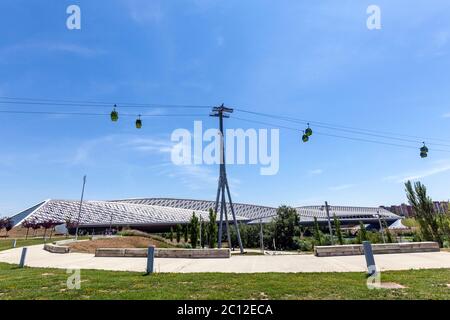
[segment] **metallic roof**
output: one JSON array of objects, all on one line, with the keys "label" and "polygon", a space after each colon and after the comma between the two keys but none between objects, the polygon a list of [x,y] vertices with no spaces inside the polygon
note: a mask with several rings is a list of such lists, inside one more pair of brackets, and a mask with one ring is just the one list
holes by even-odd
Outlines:
[{"label": "metallic roof", "polygon": [[[215,208],[215,201],[201,200],[184,199],[162,198],[140,198],[136,199],[113,200],[114,202],[131,203],[145,205],[155,205],[167,207],[181,208],[185,209],[207,211],[211,208]],[[233,207],[236,215],[244,217],[250,220],[258,219],[264,217],[276,215],[276,208],[256,205],[237,203],[233,203]],[[229,203],[227,203],[227,211],[229,215],[231,215],[231,211]],[[220,213],[220,206],[218,212],[218,216]]]},{"label": "metallic roof", "polygon": [[[114,225],[136,225],[178,223],[187,223],[192,217],[193,211],[205,221],[209,221],[209,214],[207,211],[186,209],[173,207],[168,207],[153,205],[146,205],[113,201],[83,201],[82,210],[80,217],[80,224],[87,226]],[[80,205],[80,201],[54,200],[48,200],[35,207],[33,211],[26,210],[27,215],[20,213],[13,217],[15,226],[25,219],[32,219],[41,222],[50,219],[60,222],[64,222],[69,219],[73,221],[77,221]],[[247,219],[238,215],[236,218],[241,221],[246,221]]]},{"label": "metallic roof", "polygon": [[[85,226],[130,225],[146,225],[187,223],[191,218],[194,211],[206,221],[208,220],[208,210],[216,205],[214,201],[164,198],[142,198],[140,199],[129,199],[105,201],[83,201],[80,224]],[[73,221],[77,220],[80,205],[80,201],[56,200],[47,200],[20,213],[13,217],[14,225],[18,224],[25,219],[34,219],[40,222],[50,219],[60,222],[64,222],[69,219]],[[330,206],[330,217],[336,216],[342,221],[357,222],[361,220],[368,221],[377,221],[377,213],[384,219],[390,221],[400,219],[400,217],[382,208],[335,206]],[[233,203],[238,221],[252,221],[257,222],[261,219],[265,222],[271,221],[276,215],[277,208],[249,204]],[[327,219],[324,206],[295,207],[300,217],[300,221],[306,223],[312,222],[315,216],[320,222]],[[231,210],[227,203],[227,210],[231,221]]]}]

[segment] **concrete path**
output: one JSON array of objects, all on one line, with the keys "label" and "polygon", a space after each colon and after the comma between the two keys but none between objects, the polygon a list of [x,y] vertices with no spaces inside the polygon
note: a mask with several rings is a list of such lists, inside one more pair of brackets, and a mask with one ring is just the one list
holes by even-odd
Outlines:
[{"label": "concrete path", "polygon": [[[169,259],[161,258],[155,259],[155,272],[179,272],[183,273],[204,272],[249,273],[262,272],[347,272],[351,271],[362,272],[366,271],[365,256],[327,257],[318,258],[312,255],[250,256],[234,256],[229,259]],[[68,269],[78,268],[83,269],[93,269],[144,272],[146,267],[146,258],[97,258],[92,254],[77,253],[63,254],[54,254],[43,250],[43,245],[29,246],[25,265],[32,267],[46,267]],[[396,270],[446,268],[450,268],[450,252],[436,252],[432,253],[391,254],[383,255],[375,255],[377,266],[382,270]],[[0,252],[0,262],[18,264],[22,248],[18,248]]]}]

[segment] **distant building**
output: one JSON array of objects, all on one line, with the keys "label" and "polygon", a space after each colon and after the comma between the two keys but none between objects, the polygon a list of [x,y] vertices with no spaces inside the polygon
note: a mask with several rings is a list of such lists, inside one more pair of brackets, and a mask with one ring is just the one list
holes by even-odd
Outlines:
[{"label": "distant building", "polygon": [[[414,211],[411,205],[409,205],[402,203],[404,204],[399,205],[385,206],[381,206],[381,208],[383,208],[397,215],[404,217],[413,217],[414,215]],[[449,201],[433,201],[433,206],[436,213],[444,214],[449,212]]]}]

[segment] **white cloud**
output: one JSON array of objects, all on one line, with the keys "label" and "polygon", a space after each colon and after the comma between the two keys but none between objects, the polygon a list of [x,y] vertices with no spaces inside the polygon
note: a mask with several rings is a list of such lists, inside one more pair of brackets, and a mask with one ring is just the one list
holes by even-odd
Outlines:
[{"label": "white cloud", "polygon": [[54,51],[69,53],[78,55],[86,57],[91,57],[99,55],[105,53],[103,50],[96,49],[80,45],[75,44],[59,43],[44,43],[39,46],[41,48],[46,48],[47,50]]},{"label": "white cloud", "polygon": [[450,118],[450,111],[449,113],[443,114],[442,117],[445,118]]},{"label": "white cloud", "polygon": [[323,173],[323,169],[314,169],[309,171],[309,175],[319,175]]},{"label": "white cloud", "polygon": [[[150,170],[156,174],[174,180],[174,182],[194,191],[203,190],[213,190],[217,186],[218,172],[217,166],[197,165],[174,165],[166,155],[170,155],[174,143],[169,138],[157,137],[146,137],[131,135],[110,135],[86,141],[80,145],[68,160],[62,161],[68,165],[99,165],[104,167],[106,160],[110,165],[112,161],[123,168],[126,164],[126,154],[139,152],[145,155],[162,156],[158,161],[160,163],[151,166],[145,165],[145,170]],[[239,179],[229,179],[231,190],[235,190],[240,183]],[[112,153],[108,152],[112,149]]]},{"label": "white cloud", "polygon": [[65,164],[72,165],[80,165],[90,163],[92,160],[91,154],[96,150],[98,146],[104,144],[108,144],[114,141],[114,136],[110,135],[111,136],[106,136],[94,139],[89,140],[82,143],[76,150],[72,157],[67,160]]},{"label": "white cloud", "polygon": [[161,22],[164,17],[164,15],[160,1],[148,1],[128,0],[127,5],[130,17],[139,24],[150,23],[157,23]]},{"label": "white cloud", "polygon": [[[210,166],[192,165],[175,165],[170,162],[158,165],[158,172],[159,174],[170,178],[174,180],[178,183],[188,188],[188,189],[196,191],[201,190],[213,190],[217,185],[218,173],[215,167]],[[231,189],[235,188],[230,187]]]},{"label": "white cloud", "polygon": [[[68,165],[81,165],[94,164],[97,162],[101,162],[103,158],[107,153],[115,158],[125,155],[129,152],[139,151],[138,152],[153,154],[166,154],[171,152],[172,143],[168,138],[167,140],[159,137],[144,137],[132,135],[107,135],[105,136],[89,140],[88,140],[80,144],[68,159],[66,158],[63,162]],[[108,150],[114,150],[114,154],[109,154]]]},{"label": "white cloud", "polygon": [[450,171],[450,162],[446,160],[442,161],[438,161],[434,162],[434,166],[428,169],[399,175],[394,175],[388,176],[383,178],[384,181],[388,181],[398,183],[404,183],[409,180],[417,180],[429,177],[438,174]]},{"label": "white cloud", "polygon": [[120,146],[125,147],[131,147],[137,151],[153,153],[170,153],[173,147],[173,143],[169,140],[157,138],[150,137],[152,138],[133,137],[135,138],[128,139],[120,144]]},{"label": "white cloud", "polygon": [[0,48],[0,55],[13,55],[18,52],[27,51],[46,51],[72,54],[84,57],[89,58],[105,53],[104,51],[96,48],[92,48],[78,44],[59,42],[33,41],[28,41]]}]

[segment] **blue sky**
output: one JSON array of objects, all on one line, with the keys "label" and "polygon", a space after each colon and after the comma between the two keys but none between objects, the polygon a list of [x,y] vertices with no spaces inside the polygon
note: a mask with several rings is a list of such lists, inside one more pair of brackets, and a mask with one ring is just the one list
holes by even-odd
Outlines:
[{"label": "blue sky", "polygon": [[[425,1],[352,1],[178,0],[44,1],[2,0],[0,6],[0,96],[78,100],[113,101],[191,105],[214,105],[222,103],[240,108],[356,127],[450,140],[450,2],[445,0]],[[100,117],[16,115],[0,114],[2,145],[0,156],[0,215],[11,215],[46,198],[79,199],[82,174],[88,174],[87,199],[106,199],[136,197],[172,197],[214,199],[218,170],[216,166],[174,166],[170,161],[170,133],[177,128],[193,129],[193,118],[145,119],[142,131],[134,130],[132,118],[123,118],[116,124]],[[301,144],[299,134],[289,130],[280,130],[280,170],[276,176],[260,176],[258,166],[229,166],[228,172],[235,201],[268,205],[297,205],[320,204],[325,200],[334,205],[369,205],[396,204],[406,201],[402,182],[409,177],[423,181],[436,201],[449,199],[450,153],[431,151],[428,159],[421,159],[416,150],[344,140],[316,135],[309,144]],[[80,5],[82,13],[82,29],[70,31],[66,27],[66,7],[72,4]],[[366,26],[366,9],[372,3],[381,7],[382,29],[369,31]],[[55,107],[2,105],[0,110],[55,110]],[[226,127],[265,127],[230,119],[226,121]],[[216,119],[204,117],[204,127],[216,127]],[[206,110],[191,110],[195,115]],[[157,109],[146,112],[166,112]]]}]

